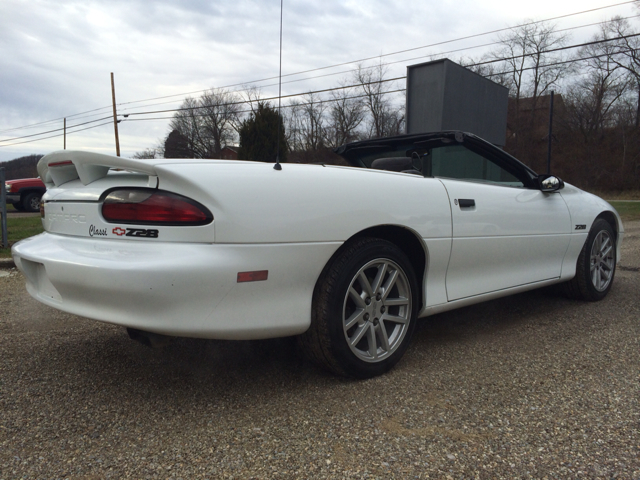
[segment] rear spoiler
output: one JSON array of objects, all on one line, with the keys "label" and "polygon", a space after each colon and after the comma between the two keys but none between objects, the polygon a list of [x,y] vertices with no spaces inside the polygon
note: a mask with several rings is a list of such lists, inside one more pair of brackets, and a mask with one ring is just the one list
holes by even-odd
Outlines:
[{"label": "rear spoiler", "polygon": [[137,160],[96,153],[80,151],[63,150],[51,153],[41,158],[37,165],[39,176],[48,188],[55,187],[78,178],[85,186],[106,176],[110,169],[121,169],[133,172],[156,176],[156,165],[164,163],[175,163],[175,160],[160,159],[150,160]]},{"label": "rear spoiler", "polygon": [[41,158],[37,165],[37,169],[40,177],[45,184],[47,188],[57,187],[70,181],[79,179],[85,186],[106,176],[110,169],[118,169],[136,173],[145,174],[151,177],[157,177],[156,167],[161,165],[194,163],[221,164],[233,163],[258,164],[262,162],[251,162],[244,160],[198,159],[147,159],[143,160],[126,158],[91,152],[67,150],[63,150],[48,154]]}]

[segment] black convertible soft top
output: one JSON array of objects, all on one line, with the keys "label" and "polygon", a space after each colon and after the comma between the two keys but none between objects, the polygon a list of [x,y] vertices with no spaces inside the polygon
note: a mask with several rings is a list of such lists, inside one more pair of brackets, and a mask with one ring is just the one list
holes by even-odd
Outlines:
[{"label": "black convertible soft top", "polygon": [[481,138],[471,133],[459,131],[442,131],[429,133],[409,134],[390,137],[367,140],[346,144],[334,149],[335,153],[341,155],[351,166],[363,168],[371,168],[374,161],[381,158],[398,160],[402,157],[411,157],[414,152],[420,155],[432,148],[454,143],[465,145],[466,147],[483,155],[510,171],[526,172],[524,176],[528,178],[525,184],[532,184],[538,175],[530,168],[500,148]]}]

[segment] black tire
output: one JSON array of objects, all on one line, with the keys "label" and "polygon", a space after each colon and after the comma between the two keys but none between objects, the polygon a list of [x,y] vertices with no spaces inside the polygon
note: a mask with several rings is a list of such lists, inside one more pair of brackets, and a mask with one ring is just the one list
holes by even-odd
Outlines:
[{"label": "black tire", "polygon": [[13,207],[18,211],[24,211],[23,205],[19,202],[15,202],[17,203],[12,203]]},{"label": "black tire", "polygon": [[339,375],[357,378],[368,378],[385,373],[397,363],[406,351],[415,328],[419,302],[418,288],[411,262],[400,249],[388,241],[372,238],[362,238],[354,241],[344,247],[325,268],[314,290],[311,326],[298,340],[299,346],[307,357],[319,365]]},{"label": "black tire", "polygon": [[598,301],[603,299],[608,293],[612,286],[615,274],[615,269],[617,261],[616,254],[616,235],[609,222],[603,219],[597,219],[594,223],[578,258],[576,268],[576,276],[564,284],[565,292],[570,298],[588,301]]},{"label": "black tire", "polygon": [[29,212],[40,212],[40,202],[42,195],[38,193],[27,193],[22,200],[22,204],[24,211]]}]

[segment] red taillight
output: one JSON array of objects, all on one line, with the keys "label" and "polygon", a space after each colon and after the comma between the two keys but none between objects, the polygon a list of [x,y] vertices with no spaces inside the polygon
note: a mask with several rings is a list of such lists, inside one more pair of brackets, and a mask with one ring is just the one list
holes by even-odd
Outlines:
[{"label": "red taillight", "polygon": [[169,226],[188,225],[204,225],[210,223],[213,219],[212,214],[202,205],[186,197],[172,193],[148,189],[117,189],[108,193],[104,199],[102,207],[102,215],[107,222],[116,223],[148,225],[165,225]]}]

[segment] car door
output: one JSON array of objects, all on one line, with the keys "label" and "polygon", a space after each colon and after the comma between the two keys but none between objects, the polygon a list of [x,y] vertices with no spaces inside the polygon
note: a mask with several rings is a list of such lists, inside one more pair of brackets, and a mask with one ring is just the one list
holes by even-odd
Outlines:
[{"label": "car door", "polygon": [[570,240],[570,218],[568,209],[560,194],[544,193],[536,188],[526,188],[527,181],[516,166],[505,165],[504,160],[497,162],[483,152],[472,151],[462,144],[434,148],[430,153],[431,174],[442,182],[448,192],[452,215],[452,248],[446,278],[447,299],[451,301],[559,277],[563,259]]}]

